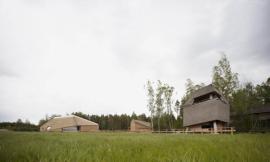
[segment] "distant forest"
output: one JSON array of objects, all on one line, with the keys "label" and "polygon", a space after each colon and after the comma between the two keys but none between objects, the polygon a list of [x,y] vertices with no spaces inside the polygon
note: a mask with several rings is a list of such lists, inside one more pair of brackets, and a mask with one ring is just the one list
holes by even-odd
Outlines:
[{"label": "distant forest", "polygon": [[38,131],[39,129],[39,127],[37,125],[33,124],[31,124],[28,120],[24,122],[20,119],[18,119],[17,122],[4,122],[0,123],[0,129],[2,129],[2,131],[5,130],[20,131]]},{"label": "distant forest", "polygon": [[[176,97],[176,93],[174,87],[160,81],[154,82],[148,80],[145,86],[146,94],[147,106],[150,116],[146,116],[145,114],[137,114],[133,113],[132,115],[123,114],[119,115],[115,114],[103,115],[91,115],[80,112],[73,112],[72,114],[92,121],[98,123],[101,130],[129,130],[131,119],[136,119],[151,122],[154,129],[157,130],[165,130],[179,129],[183,127],[183,116],[182,105],[188,100],[192,93],[206,85],[205,83],[195,84],[191,79],[187,79],[185,93],[181,98]],[[219,90],[230,103],[231,119],[230,127],[231,126],[235,127],[237,131],[241,131],[245,132],[251,130],[251,125],[249,113],[250,109],[270,104],[270,77],[260,84],[254,86],[252,82],[240,83],[238,79],[239,74],[232,72],[229,61],[226,55],[224,54],[213,68],[212,75],[212,83],[215,88]],[[16,122],[8,122],[0,123],[0,129],[7,129],[17,131],[35,131],[39,130],[39,126],[54,117],[60,115],[51,115],[41,119],[38,125],[30,124],[29,121],[24,122],[20,119]]]},{"label": "distant forest", "polygon": [[[99,126],[100,130],[127,130],[129,129],[131,120],[134,119],[150,122],[151,122],[151,118],[143,114],[138,115],[134,113],[132,113],[132,115],[123,114],[119,115],[115,114],[103,115],[93,115],[85,114],[81,112],[73,112],[72,115],[75,115],[94,122],[99,123]],[[40,120],[38,125],[30,124],[28,121],[24,122],[20,119],[16,122],[6,122],[0,123],[0,129],[6,129],[16,131],[37,131],[39,130],[39,126],[43,124],[49,120],[60,115],[53,115],[51,116],[47,116],[43,119]],[[166,121],[167,121],[169,117],[164,114],[162,117],[161,122],[161,126],[162,130],[167,128]],[[179,118],[177,122],[174,116],[172,116],[174,123],[177,128],[181,128],[179,122],[180,124]],[[157,128],[157,125],[154,126]]]}]

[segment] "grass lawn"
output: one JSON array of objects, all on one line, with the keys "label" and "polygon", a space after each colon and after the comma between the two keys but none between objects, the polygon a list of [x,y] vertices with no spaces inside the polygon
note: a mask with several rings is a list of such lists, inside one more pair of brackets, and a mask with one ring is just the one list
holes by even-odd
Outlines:
[{"label": "grass lawn", "polygon": [[208,162],[213,161],[244,162],[249,161],[253,162],[270,161],[270,134],[246,134],[224,135],[195,135],[173,134],[150,134],[128,133],[47,133],[7,132],[0,132],[0,162],[14,161],[18,162],[27,161],[40,161],[44,162],[61,161],[61,162],[68,161],[74,162],[77,161],[102,161],[106,162],[117,161],[137,161],[141,162],[150,161],[206,161]]}]

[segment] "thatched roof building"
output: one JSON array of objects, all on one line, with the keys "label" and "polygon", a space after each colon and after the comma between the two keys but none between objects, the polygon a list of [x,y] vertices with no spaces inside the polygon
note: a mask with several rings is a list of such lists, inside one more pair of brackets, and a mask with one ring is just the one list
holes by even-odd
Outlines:
[{"label": "thatched roof building", "polygon": [[251,117],[252,125],[251,131],[261,131],[265,132],[266,131],[270,132],[270,104],[266,105],[255,107],[252,108],[249,113],[250,117]]},{"label": "thatched roof building", "polygon": [[134,118],[131,122],[130,129],[130,131],[137,132],[148,132],[152,131],[151,123],[139,120],[134,120]]},{"label": "thatched roof building", "polygon": [[260,118],[262,119],[260,120],[269,119],[270,119],[270,104],[266,105],[265,105],[254,107],[250,110],[249,114],[257,114],[257,115],[261,114],[265,114],[265,116]]},{"label": "thatched roof building", "polygon": [[85,119],[74,115],[70,115],[72,116],[60,117],[56,117],[52,119],[51,119],[45,123],[40,127],[40,131],[44,132],[45,131],[50,131],[67,132],[78,132],[76,131],[85,132],[98,131],[99,129],[99,125],[96,123]]},{"label": "thatched roof building", "polygon": [[183,126],[191,130],[199,130],[212,128],[216,129],[219,127],[224,127],[229,123],[230,111],[230,107],[228,101],[223,97],[221,93],[210,84],[210,85],[204,87],[194,92],[188,100],[183,106]]}]

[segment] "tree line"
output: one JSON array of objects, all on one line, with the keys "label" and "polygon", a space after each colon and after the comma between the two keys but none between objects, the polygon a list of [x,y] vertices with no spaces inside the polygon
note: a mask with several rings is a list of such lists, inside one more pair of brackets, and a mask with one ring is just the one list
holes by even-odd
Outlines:
[{"label": "tree line", "polygon": [[[143,113],[144,114],[137,114],[133,112],[131,115],[126,114],[122,114],[118,115],[119,114],[97,115],[92,115],[81,112],[73,112],[72,115],[75,115],[94,122],[99,124],[99,129],[102,130],[129,130],[130,128],[130,124],[133,119],[138,120],[149,122],[151,122],[151,117]],[[172,128],[181,128],[181,125],[179,124],[181,121],[178,117],[178,119],[173,115],[170,116],[166,114],[161,114],[160,119],[159,117],[160,122],[160,125],[159,125],[161,129],[168,129],[169,127],[168,123],[171,122],[172,126]],[[47,116],[43,119],[40,120],[38,126],[40,126],[49,120],[60,115],[54,115],[50,116]],[[156,129],[158,129],[157,121],[156,123],[155,121],[153,127]],[[154,120],[156,121],[159,119],[154,116]]]},{"label": "tree line", "polygon": [[150,118],[145,115],[146,114],[141,114],[137,115],[137,114],[133,112],[131,115],[125,114],[117,115],[117,114],[99,115],[93,115],[85,114],[81,112],[73,112],[72,114],[94,122],[99,124],[99,129],[102,130],[129,130],[130,128],[130,124],[131,120],[135,119],[136,120],[140,120],[150,122]]},{"label": "tree line", "polygon": [[[180,101],[176,100],[173,99],[174,95],[174,90],[175,88],[166,83],[162,83],[159,79],[155,85],[155,82],[148,81],[146,85],[147,97],[148,97],[147,102],[147,106],[150,113],[152,128],[155,129],[159,130],[164,129],[170,130],[176,128],[180,128],[181,124],[182,116],[180,116]],[[176,116],[173,114],[176,113]]]},{"label": "tree line", "polygon": [[[98,123],[101,130],[129,130],[131,119],[136,119],[151,122],[153,130],[167,130],[183,128],[183,111],[182,107],[195,91],[205,86],[205,83],[201,83],[195,84],[191,79],[187,79],[185,86],[185,94],[180,98],[176,97],[175,88],[172,86],[159,80],[155,82],[151,81],[147,81],[145,85],[147,100],[147,106],[150,116],[143,114],[138,115],[134,113],[130,115],[124,114],[119,115],[115,114],[103,115],[91,115],[80,112],[73,112],[72,114],[92,121]],[[222,93],[225,98],[230,102],[231,120],[230,125],[235,127],[239,131],[249,131],[251,128],[251,120],[249,114],[250,109],[265,105],[270,104],[270,77],[260,84],[254,85],[250,82],[240,84],[238,79],[239,75],[238,73],[232,72],[229,61],[226,55],[223,54],[217,64],[212,69],[212,80],[211,84]],[[50,116],[46,115],[46,117],[40,120],[38,125],[30,124],[29,120],[23,123],[20,119],[16,122],[8,122],[0,123],[0,129],[6,128],[5,129],[25,131],[34,131],[38,130],[38,127],[47,121],[59,115],[52,115]]]},{"label": "tree line", "polygon": [[37,125],[33,124],[31,124],[29,120],[27,120],[24,122],[20,119],[19,119],[15,122],[4,122],[0,123],[0,129],[5,130],[20,131],[38,131],[39,129],[39,127]]}]

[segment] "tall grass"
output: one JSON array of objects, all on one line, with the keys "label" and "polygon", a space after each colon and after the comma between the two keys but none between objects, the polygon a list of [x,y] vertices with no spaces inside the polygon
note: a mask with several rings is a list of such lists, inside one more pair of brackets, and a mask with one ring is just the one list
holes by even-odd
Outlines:
[{"label": "tall grass", "polygon": [[201,135],[165,134],[149,134],[127,133],[46,133],[4,132],[0,134],[0,162],[15,161],[39,161],[46,162],[59,161],[63,162],[88,161],[102,161],[106,162],[117,161],[166,161],[208,161],[226,161],[230,162],[249,161],[253,162],[270,161],[270,134],[247,134],[225,135]]}]

